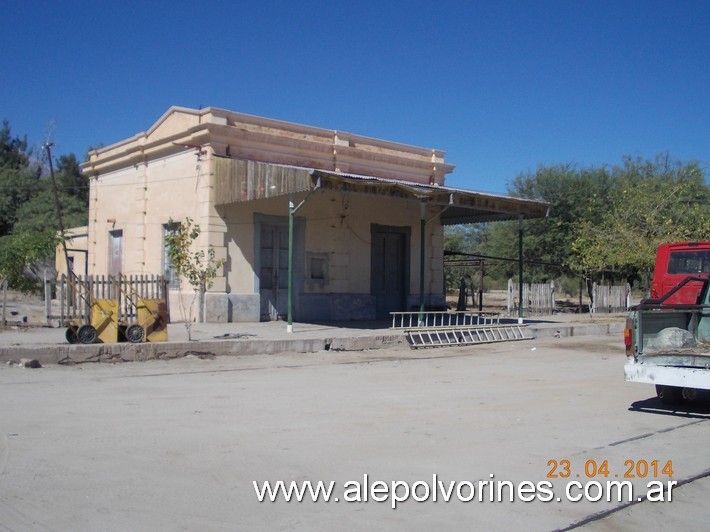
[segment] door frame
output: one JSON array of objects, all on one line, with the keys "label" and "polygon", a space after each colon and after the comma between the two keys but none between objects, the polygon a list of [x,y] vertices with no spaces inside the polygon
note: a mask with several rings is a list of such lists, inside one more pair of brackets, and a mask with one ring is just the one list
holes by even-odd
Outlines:
[{"label": "door frame", "polygon": [[[123,229],[113,229],[108,231],[108,264],[107,273],[111,276],[116,276],[122,273],[123,269],[124,232]],[[118,264],[116,264],[115,256],[116,244],[118,244]],[[115,271],[115,266],[118,266],[118,271]]]},{"label": "door frame", "polygon": [[376,224],[371,224],[371,243],[370,248],[371,257],[370,280],[370,293],[375,299],[375,314],[377,318],[377,303],[373,277],[376,265],[375,264],[376,253],[375,252],[375,238],[377,233],[386,233],[403,235],[404,239],[402,267],[403,268],[402,277],[402,302],[403,310],[407,310],[410,294],[411,251],[411,240],[412,228],[409,226],[392,226]]},{"label": "door frame", "polygon": [[[304,292],[305,237],[305,219],[301,217],[294,217],[294,234],[293,271],[294,281],[292,289],[293,318],[298,319],[300,308],[300,295]],[[288,231],[289,216],[277,216],[254,213],[254,263],[253,267],[254,281],[254,293],[261,297],[260,281],[261,261],[261,242],[262,226],[267,225],[275,225],[285,227]]]}]

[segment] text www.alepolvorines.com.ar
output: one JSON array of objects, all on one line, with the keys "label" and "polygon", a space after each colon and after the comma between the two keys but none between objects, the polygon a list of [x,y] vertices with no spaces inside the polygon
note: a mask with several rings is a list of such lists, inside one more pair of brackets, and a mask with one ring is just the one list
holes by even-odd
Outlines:
[{"label": "text www.alepolvorines.com.ar", "polygon": [[371,502],[382,503],[389,502],[394,510],[401,503],[412,501],[420,503],[429,502],[449,502],[453,501],[486,503],[527,502],[577,502],[582,501],[629,502],[647,500],[651,502],[672,502],[672,488],[676,486],[676,481],[653,480],[647,483],[645,491],[641,494],[635,493],[634,486],[629,480],[585,481],[570,481],[565,483],[563,489],[556,494],[553,484],[548,480],[535,482],[529,481],[514,482],[505,480],[494,480],[494,474],[489,475],[491,480],[465,481],[443,481],[435,473],[430,481],[419,480],[414,482],[371,480],[366,473],[361,480],[348,480],[342,484],[342,491],[336,489],[340,485],[335,481],[266,481],[260,482],[252,481],[258,502],[333,502],[362,503]]}]

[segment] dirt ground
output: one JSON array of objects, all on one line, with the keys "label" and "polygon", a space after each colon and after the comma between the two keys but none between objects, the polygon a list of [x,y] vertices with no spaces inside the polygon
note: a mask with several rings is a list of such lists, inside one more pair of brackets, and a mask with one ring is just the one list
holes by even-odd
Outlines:
[{"label": "dirt ground", "polygon": [[[29,294],[23,294],[12,290],[8,290],[6,300],[5,316],[9,325],[42,325],[46,324],[45,313],[45,305],[43,300],[40,296]],[[1,313],[3,304],[2,293],[0,290],[0,311]]]},{"label": "dirt ground", "polygon": [[[404,346],[376,351],[182,359],[113,365],[50,366],[35,370],[4,366],[0,370],[0,523],[8,530],[501,530],[552,530],[581,525],[590,530],[705,529],[709,515],[704,504],[710,460],[703,443],[710,435],[710,410],[703,404],[678,412],[660,406],[651,387],[623,382],[623,354],[617,337],[575,337],[543,339],[481,346],[412,351]],[[629,506],[603,502],[538,501],[528,502],[405,501],[392,510],[390,502],[309,502],[258,502],[253,481],[335,481],[338,495],[349,480],[432,482],[433,474],[444,481],[474,482],[492,478],[514,482],[548,480],[552,461],[570,460],[573,477],[582,474],[587,460],[608,461],[611,475],[624,474],[625,460],[672,460],[675,480],[699,478],[677,489],[672,503],[637,502]],[[553,479],[556,495],[562,494],[563,478]],[[646,479],[634,479],[640,490]]]}]

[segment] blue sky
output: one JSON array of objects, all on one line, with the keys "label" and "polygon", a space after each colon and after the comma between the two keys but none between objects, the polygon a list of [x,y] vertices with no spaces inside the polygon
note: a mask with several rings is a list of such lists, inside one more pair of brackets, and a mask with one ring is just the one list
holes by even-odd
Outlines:
[{"label": "blue sky", "polygon": [[447,185],[491,192],[504,192],[510,179],[541,164],[572,163],[583,166],[619,163],[625,154],[650,158],[663,151],[680,160],[698,160],[706,168],[710,160],[710,1],[543,1],[380,1],[340,2],[336,0],[115,2],[45,1],[24,0],[5,10],[0,20],[3,45],[0,72],[0,117],[9,119],[13,134],[26,135],[32,145],[43,145],[50,130],[56,155],[73,152],[82,160],[88,146],[107,145],[146,130],[172,105],[196,108],[210,106],[442,150],[457,168],[447,179]]}]

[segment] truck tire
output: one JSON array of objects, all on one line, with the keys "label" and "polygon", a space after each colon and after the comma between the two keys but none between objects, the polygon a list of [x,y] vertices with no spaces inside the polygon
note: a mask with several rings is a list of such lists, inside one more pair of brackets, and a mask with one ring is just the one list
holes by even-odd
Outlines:
[{"label": "truck tire", "polygon": [[683,404],[685,401],[682,391],[683,389],[680,387],[661,385],[656,385],[656,389],[657,397],[665,404],[671,406],[675,406]]}]

